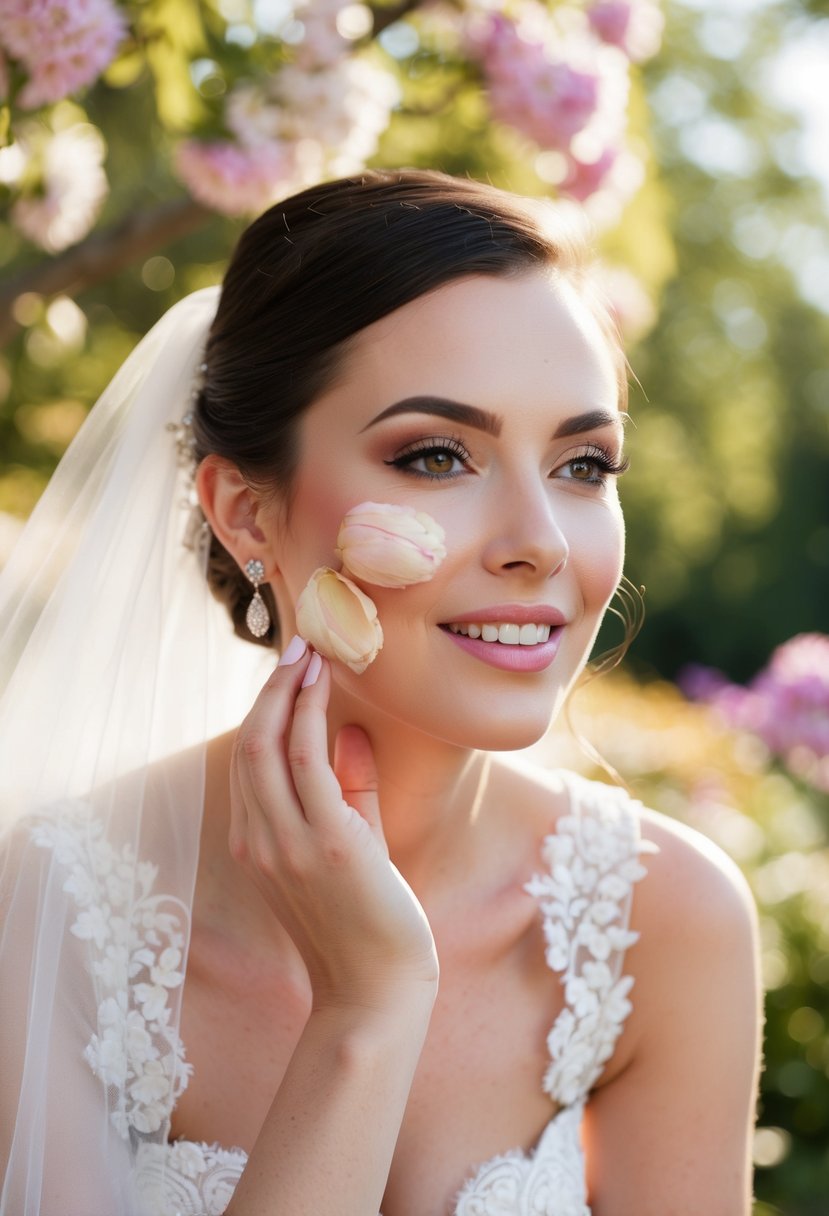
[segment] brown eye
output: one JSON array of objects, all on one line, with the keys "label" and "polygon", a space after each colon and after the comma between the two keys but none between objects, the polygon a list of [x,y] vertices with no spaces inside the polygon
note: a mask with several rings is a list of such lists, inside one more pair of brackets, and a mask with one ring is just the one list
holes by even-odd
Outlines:
[{"label": "brown eye", "polygon": [[575,479],[589,481],[595,479],[595,473],[596,461],[586,458],[579,458],[569,462],[569,466],[571,471],[571,476]]},{"label": "brown eye", "polygon": [[424,471],[431,474],[438,475],[446,473],[452,470],[453,464],[456,458],[452,454],[445,450],[436,450],[421,457]]},{"label": "brown eye", "polygon": [[452,479],[464,473],[469,464],[469,455],[460,442],[449,438],[427,440],[401,453],[388,463],[412,474],[437,480],[445,480]]}]

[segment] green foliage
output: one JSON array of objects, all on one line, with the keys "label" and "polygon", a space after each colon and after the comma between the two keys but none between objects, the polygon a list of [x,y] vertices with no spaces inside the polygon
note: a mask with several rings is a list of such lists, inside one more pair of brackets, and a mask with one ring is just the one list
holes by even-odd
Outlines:
[{"label": "green foliage", "polygon": [[[798,632],[825,627],[825,589],[829,572],[829,431],[827,425],[829,317],[803,300],[797,280],[811,251],[829,250],[829,232],[819,188],[798,166],[793,120],[773,108],[763,86],[765,68],[784,37],[796,6],[780,5],[732,14],[692,9],[671,5],[664,50],[647,72],[661,189],[667,192],[677,267],[659,302],[659,323],[631,357],[645,394],[634,394],[633,469],[624,486],[630,533],[629,577],[648,587],[648,625],[636,649],[639,660],[669,676],[691,659],[723,667],[738,678],[754,673],[775,644]],[[717,32],[726,47],[719,56],[711,50]]]}]

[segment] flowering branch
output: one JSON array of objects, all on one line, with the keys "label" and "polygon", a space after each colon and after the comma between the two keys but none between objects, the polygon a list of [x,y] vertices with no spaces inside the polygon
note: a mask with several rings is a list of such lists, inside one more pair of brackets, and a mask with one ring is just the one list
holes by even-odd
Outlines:
[{"label": "flowering branch", "polygon": [[19,327],[12,314],[14,301],[26,291],[49,296],[59,293],[73,295],[110,277],[125,267],[156,252],[169,243],[201,227],[211,219],[213,213],[188,198],[131,213],[106,229],[94,233],[61,254],[6,279],[0,291],[0,347],[9,342]]},{"label": "flowering branch", "polygon": [[[597,201],[611,219],[642,181],[641,162],[624,143],[629,70],[657,49],[663,23],[657,0],[590,0],[578,8],[561,0],[524,0],[508,8],[479,0],[450,0],[435,11],[422,0],[370,0],[364,7],[341,0],[290,0],[298,17],[299,41],[243,23],[222,32],[208,23],[187,26],[163,41],[164,61],[152,62],[143,12],[180,0],[42,0],[0,0],[0,100],[11,115],[10,142],[0,150],[0,185],[11,192],[10,224],[56,260],[20,271],[0,291],[0,346],[15,332],[11,308],[21,292],[76,293],[205,223],[211,213],[248,218],[313,181],[362,172],[378,153],[381,139],[395,119],[428,118],[452,109],[459,89],[479,95],[490,118],[527,141],[539,182],[584,201]],[[92,86],[104,73],[107,88],[128,89],[144,52],[156,83],[157,118],[172,133],[169,172],[190,194],[189,200],[129,215],[104,233],[87,236],[101,213],[109,188],[105,167],[107,137],[70,98]],[[452,67],[454,85],[435,100],[435,89],[410,88],[404,62],[369,45],[398,21],[419,14],[411,55]],[[251,54],[239,57],[236,42],[240,36]]]}]

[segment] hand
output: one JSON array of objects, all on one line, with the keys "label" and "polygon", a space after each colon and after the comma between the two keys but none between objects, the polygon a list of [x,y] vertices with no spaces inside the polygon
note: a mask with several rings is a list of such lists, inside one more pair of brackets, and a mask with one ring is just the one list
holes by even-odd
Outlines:
[{"label": "hand", "polygon": [[[231,820],[229,843],[232,856],[246,868],[300,952],[310,975],[315,1005],[391,1004],[414,983],[436,985],[438,969],[433,937],[425,915],[411,889],[390,860],[381,825],[374,760],[368,736],[358,726],[344,726],[336,739],[334,768],[329,764],[326,711],[330,689],[330,668],[326,660],[306,652],[297,662],[276,668],[238,732],[230,764]],[[303,679],[319,672],[317,679],[302,688]]]}]

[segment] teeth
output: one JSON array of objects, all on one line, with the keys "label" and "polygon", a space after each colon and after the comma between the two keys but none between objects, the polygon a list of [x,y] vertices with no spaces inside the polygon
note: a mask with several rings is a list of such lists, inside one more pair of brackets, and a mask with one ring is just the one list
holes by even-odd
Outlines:
[{"label": "teeth", "polygon": [[519,645],[528,646],[543,643],[549,640],[551,626],[544,624],[526,624],[522,625],[506,622],[476,623],[450,624],[449,628],[451,632],[487,642],[498,642],[505,645]]}]

